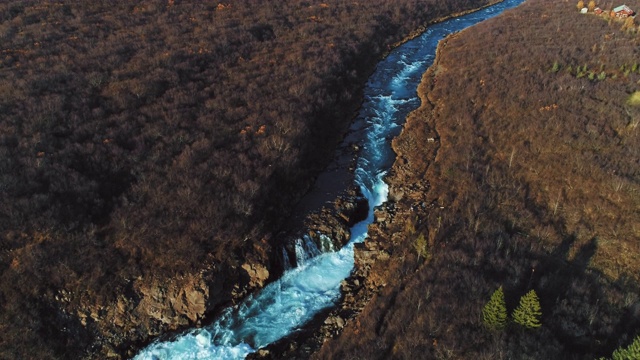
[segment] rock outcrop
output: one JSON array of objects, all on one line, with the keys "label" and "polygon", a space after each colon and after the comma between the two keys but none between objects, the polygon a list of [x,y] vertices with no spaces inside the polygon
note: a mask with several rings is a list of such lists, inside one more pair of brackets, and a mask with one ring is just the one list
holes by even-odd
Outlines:
[{"label": "rock outcrop", "polygon": [[[82,303],[77,315],[84,330],[100,335],[102,346],[93,350],[93,357],[114,358],[130,357],[136,354],[131,349],[149,341],[152,337],[204,324],[221,307],[238,301],[251,292],[264,286],[270,276],[269,269],[260,261],[249,256],[243,265],[224,273],[213,265],[195,274],[185,274],[163,281],[156,277],[138,278],[130,282],[128,289],[107,306]],[[60,297],[62,302],[67,297]]]},{"label": "rock outcrop", "polygon": [[259,263],[255,263],[247,262],[240,267],[245,270],[249,278],[249,284],[248,282],[250,288],[262,288],[265,284],[268,279],[270,274],[267,268],[263,265]]},{"label": "rock outcrop", "polygon": [[345,245],[350,239],[350,228],[358,222],[364,220],[368,213],[368,201],[361,195],[359,190],[354,187],[348,190],[345,194],[340,196],[329,206],[323,207],[319,212],[310,214],[305,221],[306,228],[315,233],[327,235],[333,242],[334,249],[338,249]]},{"label": "rock outcrop", "polygon": [[301,227],[295,226],[290,230],[284,232],[281,236],[288,257],[287,261],[291,264],[295,264],[295,250],[294,248],[295,240],[307,236],[312,239],[318,249],[322,251],[336,250],[347,244],[350,239],[350,228],[360,221],[366,219],[369,207],[368,202],[356,187],[352,187],[343,191],[335,200],[306,216]]},{"label": "rock outcrop", "polygon": [[134,343],[144,343],[154,336],[192,326],[197,326],[221,303],[231,301],[230,282],[223,277],[212,268],[196,274],[185,274],[164,282],[155,277],[134,279],[130,284],[128,291],[117,296],[117,300],[106,306],[82,303],[77,315],[85,329],[101,334],[102,347],[94,350],[95,357],[121,358],[135,355],[129,350]]}]

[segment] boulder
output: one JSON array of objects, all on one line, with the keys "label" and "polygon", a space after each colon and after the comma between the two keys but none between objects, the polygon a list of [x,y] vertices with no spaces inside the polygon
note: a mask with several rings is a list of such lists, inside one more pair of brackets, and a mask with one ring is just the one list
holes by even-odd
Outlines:
[{"label": "boulder", "polygon": [[255,287],[262,288],[269,277],[270,273],[266,267],[258,263],[251,263],[247,262],[240,267],[245,270],[249,278],[249,287]]}]

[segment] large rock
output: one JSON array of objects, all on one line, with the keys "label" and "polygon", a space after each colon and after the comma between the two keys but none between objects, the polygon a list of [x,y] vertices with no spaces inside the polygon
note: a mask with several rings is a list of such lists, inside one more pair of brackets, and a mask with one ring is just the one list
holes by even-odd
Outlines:
[{"label": "large rock", "polygon": [[249,286],[253,288],[262,288],[269,277],[270,273],[266,267],[258,263],[251,263],[247,262],[240,267],[245,270],[249,278]]},{"label": "large rock", "polygon": [[352,188],[332,202],[331,206],[326,206],[316,213],[310,214],[305,221],[306,226],[311,232],[311,236],[315,237],[319,234],[327,235],[334,243],[334,248],[338,249],[345,245],[350,239],[350,228],[357,223],[365,219],[368,213],[368,202],[357,189]]},{"label": "large rock", "polygon": [[246,280],[253,281],[255,286],[261,286],[269,275],[266,267],[252,263],[248,267],[253,276],[244,277],[239,269],[233,269],[226,273],[221,273],[213,266],[198,273],[180,275],[163,281],[159,277],[139,278],[132,280],[127,289],[108,305],[97,305],[90,303],[83,303],[80,310],[76,313],[85,331],[100,333],[104,340],[102,349],[95,349],[92,357],[106,357],[121,358],[132,357],[132,340],[138,343],[148,341],[150,337],[190,327],[199,326],[212,313],[223,304],[239,299],[234,297],[234,289],[238,288],[239,293],[246,294],[251,285]]},{"label": "large rock", "polygon": [[168,283],[164,284],[153,281],[149,283],[140,282],[137,284],[141,299],[134,311],[140,314],[146,314],[171,328],[196,322],[204,317],[207,302],[209,298],[209,287],[201,276],[188,275],[183,277],[175,279]]}]

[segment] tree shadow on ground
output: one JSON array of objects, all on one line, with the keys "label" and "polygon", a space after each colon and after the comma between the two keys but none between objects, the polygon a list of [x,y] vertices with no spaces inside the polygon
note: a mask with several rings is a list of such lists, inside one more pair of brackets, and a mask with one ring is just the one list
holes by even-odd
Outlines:
[{"label": "tree shadow on ground", "polygon": [[543,311],[542,321],[546,330],[550,331],[552,336],[559,341],[565,349],[564,354],[571,354],[571,358],[588,358],[594,356],[608,356],[622,341],[635,324],[635,329],[640,323],[640,311],[632,312],[625,300],[627,293],[637,291],[631,283],[610,280],[599,271],[588,266],[598,250],[598,240],[595,236],[585,243],[577,246],[578,239],[574,233],[565,237],[559,246],[549,254],[531,254],[534,265],[528,280],[520,281],[538,292]]}]

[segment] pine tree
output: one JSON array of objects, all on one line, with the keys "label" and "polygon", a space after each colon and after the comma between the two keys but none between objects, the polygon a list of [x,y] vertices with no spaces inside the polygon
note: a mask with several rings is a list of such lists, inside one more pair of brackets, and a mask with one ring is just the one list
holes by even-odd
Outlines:
[{"label": "pine tree", "polygon": [[640,335],[638,335],[632,343],[628,347],[623,349],[621,347],[613,352],[612,357],[613,360],[635,360],[640,359]]},{"label": "pine tree", "polygon": [[512,316],[514,322],[530,329],[541,327],[540,318],[541,314],[541,309],[538,297],[534,290],[530,290],[528,293],[521,297],[518,307],[513,311]]},{"label": "pine tree", "polygon": [[482,308],[482,316],[484,325],[491,330],[500,330],[504,329],[507,323],[507,313],[504,295],[502,287],[499,287],[492,295],[488,303]]}]

